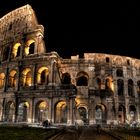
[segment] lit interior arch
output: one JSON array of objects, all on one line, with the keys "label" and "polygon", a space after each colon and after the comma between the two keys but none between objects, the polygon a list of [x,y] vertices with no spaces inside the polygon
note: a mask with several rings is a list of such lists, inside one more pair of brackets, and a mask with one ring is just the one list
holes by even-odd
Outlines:
[{"label": "lit interior arch", "polygon": [[41,122],[45,121],[48,117],[48,103],[45,101],[40,101],[36,104],[35,113],[35,118],[36,122]]},{"label": "lit interior arch", "polygon": [[39,68],[37,75],[37,83],[40,84],[47,84],[48,83],[48,79],[49,69],[46,67],[43,67]]},{"label": "lit interior arch", "polygon": [[4,73],[0,73],[0,88],[3,88],[4,84],[5,74]]},{"label": "lit interior arch", "polygon": [[47,103],[44,101],[43,101],[39,104],[39,108],[42,109],[47,108]]},{"label": "lit interior arch", "polygon": [[77,107],[81,102],[79,98],[75,98],[75,103]]},{"label": "lit interior arch", "polygon": [[17,43],[13,46],[12,53],[12,58],[14,58],[20,56],[20,51],[21,43]]},{"label": "lit interior arch", "polygon": [[21,108],[25,107],[29,108],[29,104],[26,100],[25,102],[23,102],[19,104],[19,108]]},{"label": "lit interior arch", "polygon": [[59,103],[55,106],[58,108],[62,108],[66,106],[66,102],[65,101],[62,101],[58,102]]},{"label": "lit interior arch", "polygon": [[32,78],[31,69],[29,68],[25,68],[22,73],[22,78],[23,86],[31,86],[32,84]]},{"label": "lit interior arch", "polygon": [[114,91],[114,85],[112,77],[107,77],[106,80],[106,84],[105,82],[106,86],[105,84],[106,88],[113,90],[111,91]]},{"label": "lit interior arch", "polygon": [[26,100],[26,102],[24,102],[24,107],[25,105],[28,109],[29,108],[29,104]]},{"label": "lit interior arch", "polygon": [[16,85],[16,72],[17,74],[16,70],[12,70],[9,75],[9,86],[11,87],[15,87]]},{"label": "lit interior arch", "polygon": [[25,56],[30,55],[28,54],[33,54],[34,52],[35,40],[31,39],[26,42],[25,52]]},{"label": "lit interior arch", "polygon": [[26,101],[19,103],[18,108],[18,121],[21,122],[26,122],[30,120],[28,116],[29,112],[29,103]]},{"label": "lit interior arch", "polygon": [[55,122],[60,123],[66,123],[67,121],[67,106],[66,101],[60,101],[56,104],[55,111]]}]

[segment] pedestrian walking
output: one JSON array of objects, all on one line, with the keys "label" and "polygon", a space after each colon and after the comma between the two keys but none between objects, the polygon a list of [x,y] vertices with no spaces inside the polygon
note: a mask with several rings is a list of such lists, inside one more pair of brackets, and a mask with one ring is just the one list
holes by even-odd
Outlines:
[{"label": "pedestrian walking", "polygon": [[101,127],[98,123],[97,128],[97,134],[100,134],[101,132]]}]

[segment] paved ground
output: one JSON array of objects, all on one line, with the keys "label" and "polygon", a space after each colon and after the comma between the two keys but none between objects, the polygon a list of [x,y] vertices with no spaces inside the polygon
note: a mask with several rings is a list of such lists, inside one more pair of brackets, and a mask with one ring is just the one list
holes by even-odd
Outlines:
[{"label": "paved ground", "polygon": [[60,134],[50,139],[51,140],[115,140],[115,139],[107,134],[106,134],[103,132],[100,133],[102,134],[97,134],[96,129],[92,128],[85,128],[79,131],[71,130],[70,129],[65,131],[66,132],[63,132]]}]

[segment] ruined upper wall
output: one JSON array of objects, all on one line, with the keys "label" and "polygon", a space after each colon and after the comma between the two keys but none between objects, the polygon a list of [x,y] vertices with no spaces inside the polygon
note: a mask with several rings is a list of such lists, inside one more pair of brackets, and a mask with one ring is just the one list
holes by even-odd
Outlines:
[{"label": "ruined upper wall", "polygon": [[35,14],[33,10],[30,5],[29,6],[28,4],[24,6],[12,11],[12,12],[9,13],[4,16],[0,19],[0,43],[4,42],[6,41],[7,43],[9,39],[9,42],[12,38],[16,38],[18,36],[22,36],[22,35],[32,31],[36,29],[34,28],[38,28],[37,26],[38,24]]},{"label": "ruined upper wall", "polygon": [[63,59],[63,63],[70,63],[79,61],[85,63],[94,63],[103,65],[104,64],[109,64],[115,67],[115,66],[118,67],[127,66],[131,66],[136,68],[140,68],[140,60],[138,59],[126,56],[115,55],[102,53],[84,53],[84,58],[79,58],[79,55],[73,56],[71,56],[71,59]]},{"label": "ruined upper wall", "polygon": [[93,60],[94,62],[101,63],[108,63],[105,61],[109,61],[110,64],[117,66],[126,66],[124,65],[129,66],[127,65],[132,66],[139,68],[140,66],[140,60],[138,59],[126,56],[115,55],[100,53],[84,53],[84,59],[87,60]]}]

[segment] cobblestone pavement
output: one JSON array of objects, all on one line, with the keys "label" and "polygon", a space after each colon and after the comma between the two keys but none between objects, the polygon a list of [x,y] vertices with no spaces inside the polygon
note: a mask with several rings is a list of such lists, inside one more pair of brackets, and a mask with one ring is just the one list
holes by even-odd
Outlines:
[{"label": "cobblestone pavement", "polygon": [[107,134],[106,134],[103,132],[100,133],[102,134],[97,134],[96,130],[92,128],[84,128],[83,130],[82,128],[82,132],[81,130],[79,134],[77,131],[68,129],[68,130],[65,131],[67,132],[64,132],[58,135],[53,137],[54,138],[48,139],[51,140],[114,140],[116,139],[112,137]]}]

